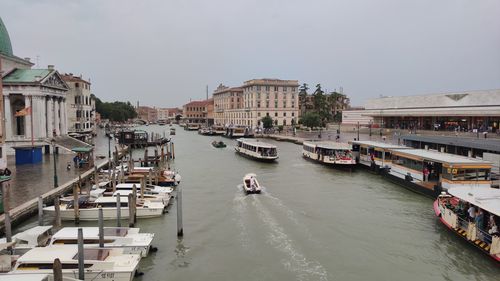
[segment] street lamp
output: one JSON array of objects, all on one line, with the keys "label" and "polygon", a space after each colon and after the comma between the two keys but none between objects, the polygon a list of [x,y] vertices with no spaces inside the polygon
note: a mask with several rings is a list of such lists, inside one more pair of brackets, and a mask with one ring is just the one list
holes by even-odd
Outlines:
[{"label": "street lamp", "polygon": [[369,122],[369,135],[371,138],[372,134],[372,125],[373,121],[371,119]]},{"label": "street lamp", "polygon": [[57,167],[56,166],[56,151],[55,146],[56,148],[56,143],[55,139],[52,139],[51,142],[53,150],[53,154],[54,170],[54,187],[55,189],[58,185]]}]

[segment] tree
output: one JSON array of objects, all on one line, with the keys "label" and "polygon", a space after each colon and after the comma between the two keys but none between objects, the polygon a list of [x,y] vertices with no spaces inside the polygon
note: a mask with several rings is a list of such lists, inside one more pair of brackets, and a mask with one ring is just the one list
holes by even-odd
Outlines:
[{"label": "tree", "polygon": [[322,121],[320,116],[318,113],[314,112],[306,112],[300,119],[300,123],[305,126],[310,128],[322,126]]},{"label": "tree", "polygon": [[263,128],[268,129],[273,127],[273,121],[271,117],[270,116],[266,116],[262,118],[261,121],[263,125]]},{"label": "tree", "polygon": [[96,107],[96,111],[101,114],[102,119],[108,119],[111,121],[115,121],[122,122],[137,117],[137,113],[133,107],[130,102],[121,102],[117,101],[113,102],[102,102],[99,98],[95,97]]},{"label": "tree", "polygon": [[301,110],[301,114],[305,112],[307,108],[307,95],[308,95],[307,91],[309,88],[308,89],[308,84],[304,83],[299,87],[299,91],[298,95],[299,99],[299,107]]}]

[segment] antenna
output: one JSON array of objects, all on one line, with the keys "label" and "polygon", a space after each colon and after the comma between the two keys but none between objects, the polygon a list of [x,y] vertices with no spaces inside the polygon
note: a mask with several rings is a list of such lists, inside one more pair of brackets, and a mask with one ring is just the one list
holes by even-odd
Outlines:
[{"label": "antenna", "polygon": [[39,64],[40,56],[38,55],[36,55],[36,63],[35,67],[38,68],[39,68]]},{"label": "antenna", "polygon": [[208,101],[208,85],[206,85],[206,98]]}]

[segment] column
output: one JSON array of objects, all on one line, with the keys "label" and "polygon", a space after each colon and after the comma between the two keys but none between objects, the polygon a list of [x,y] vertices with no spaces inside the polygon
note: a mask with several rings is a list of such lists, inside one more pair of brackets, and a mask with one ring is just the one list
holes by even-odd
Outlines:
[{"label": "column", "polygon": [[61,105],[62,122],[61,131],[61,135],[67,135],[67,125],[68,121],[67,112],[67,107],[66,100],[67,99],[63,98]]},{"label": "column", "polygon": [[3,126],[5,126],[5,133],[4,140],[6,141],[11,139],[12,137],[12,123],[13,125],[12,118],[10,98],[10,97],[8,94],[4,96],[4,108],[5,120]]},{"label": "column", "polygon": [[46,130],[47,138],[52,138],[53,124],[53,114],[52,99],[51,97],[47,97],[45,98],[46,108],[46,113],[47,111],[46,118],[46,126],[47,126]]},{"label": "column", "polygon": [[47,119],[45,104],[45,100],[44,96],[38,96],[37,99],[37,104],[38,118],[37,122],[38,126],[38,134],[37,136],[42,139],[46,137],[46,117]]},{"label": "column", "polygon": [[60,126],[59,109],[59,103],[58,98],[55,98],[54,101],[54,126],[56,134],[56,136],[59,136],[60,134]]},{"label": "column", "polygon": [[30,96],[25,95],[24,97],[25,99],[25,108],[27,108],[31,107],[32,114],[27,114],[25,117],[25,127],[24,138],[28,140],[31,140],[32,136],[32,131],[31,122],[33,111]]}]

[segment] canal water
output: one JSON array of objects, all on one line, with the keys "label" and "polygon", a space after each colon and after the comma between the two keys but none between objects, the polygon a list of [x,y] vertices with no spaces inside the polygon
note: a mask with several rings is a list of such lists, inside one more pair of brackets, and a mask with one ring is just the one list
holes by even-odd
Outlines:
[{"label": "canal water", "polygon": [[[339,280],[499,280],[500,268],[486,256],[443,227],[433,213],[431,200],[406,190],[364,170],[341,171],[307,161],[301,157],[301,147],[292,143],[268,141],[278,145],[280,158],[277,163],[260,163],[236,155],[233,148],[234,140],[222,139],[230,145],[224,149],[212,148],[211,141],[220,137],[208,137],[177,127],[177,134],[174,138],[176,158],[173,167],[182,174],[184,230],[185,236],[181,241],[176,238],[176,212],[174,203],[169,214],[160,218],[137,221],[142,231],[155,233],[155,244],[160,250],[141,262],[141,270],[146,274],[137,280]],[[239,186],[244,174],[254,172],[265,189],[263,194],[245,196]],[[169,130],[168,126],[143,127],[161,134]],[[143,157],[143,151],[135,151],[134,158]],[[83,226],[96,224],[82,223]]]}]

